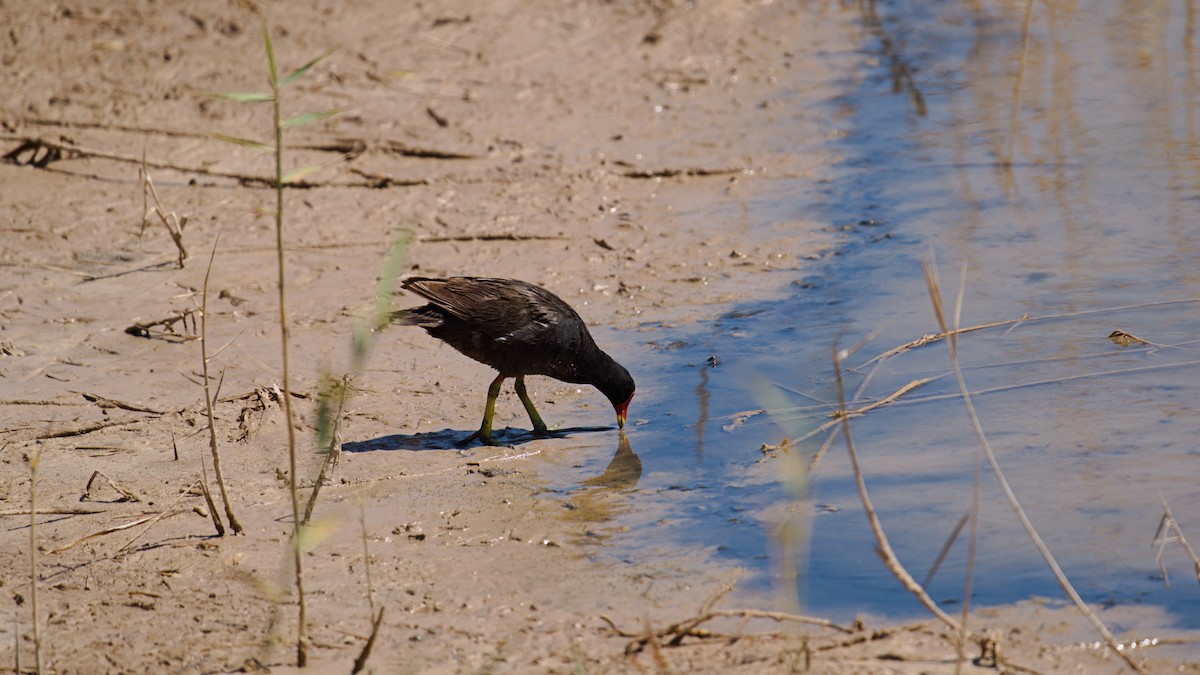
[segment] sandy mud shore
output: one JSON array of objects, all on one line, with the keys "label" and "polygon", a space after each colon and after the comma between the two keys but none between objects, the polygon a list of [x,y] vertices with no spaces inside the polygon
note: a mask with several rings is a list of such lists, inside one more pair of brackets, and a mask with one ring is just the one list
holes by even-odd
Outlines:
[{"label": "sandy mud shore", "polygon": [[[730,301],[780,295],[786,282],[770,271],[814,264],[837,243],[835,224],[795,218],[766,229],[746,204],[785,181],[820,182],[836,161],[828,103],[858,58],[854,11],[816,3],[756,2],[352,3],[144,2],[4,3],[0,132],[0,295],[0,669],[35,665],[30,606],[30,458],[38,457],[36,536],[43,665],[58,673],[288,671],[295,659],[296,612],[287,551],[291,528],[285,422],[281,404],[274,240],[269,156],[211,135],[267,139],[269,109],[205,96],[206,91],[260,91],[267,85],[260,29],[265,16],[284,71],[335,45],[339,49],[286,91],[285,114],[342,108],[341,114],[287,135],[289,166],[319,166],[287,194],[286,237],[293,373],[302,476],[316,476],[314,391],[322,374],[348,369],[352,317],[368,305],[390,245],[407,236],[404,273],[516,276],[550,288],[576,307],[615,356],[643,330],[717,316]],[[611,431],[611,469],[565,500],[545,498],[544,466],[573,462],[571,437],[457,450],[450,441],[477,428],[489,372],[413,329],[381,333],[348,403],[339,434],[347,450],[315,505],[314,540],[304,556],[312,672],[347,672],[370,634],[372,612],[386,608],[367,667],[378,672],[919,672],[953,672],[956,649],[935,623],[841,629],[738,615],[733,609],[778,610],[771,598],[725,593],[741,572],[700,552],[673,550],[617,565],[591,555],[633,464]],[[990,618],[1013,660],[1041,672],[1117,670],[1119,662],[1087,650],[1043,645],[1047,625],[1069,646],[1077,621],[1035,605]],[[218,435],[230,497],[245,534],[218,538],[197,485],[208,446],[196,315],[208,257],[219,234],[207,300]],[[612,424],[611,408],[597,392],[539,378],[530,387],[540,409],[568,427]],[[142,157],[164,213],[183,223],[184,267],[173,242],[139,174]],[[504,395],[496,426],[528,427],[517,398]],[[644,637],[715,608],[733,613],[664,635]]]}]

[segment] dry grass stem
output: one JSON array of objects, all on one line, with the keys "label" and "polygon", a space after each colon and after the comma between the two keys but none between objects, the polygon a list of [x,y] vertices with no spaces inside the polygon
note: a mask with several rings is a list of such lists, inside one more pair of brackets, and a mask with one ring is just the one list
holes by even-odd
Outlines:
[{"label": "dry grass stem", "polygon": [[199,481],[195,481],[179,494],[180,495],[167,509],[144,520],[146,527],[117,549],[118,552],[123,551],[129,548],[150,530],[157,522],[170,516],[185,512],[177,509],[178,505],[183,499],[191,494],[198,486]]},{"label": "dry grass stem", "polygon": [[628,178],[641,179],[671,178],[680,177],[700,177],[726,175],[732,175],[751,174],[755,171],[753,167],[745,166],[725,167],[681,167],[650,170],[632,170],[626,171],[622,175]]},{"label": "dry grass stem", "polygon": [[[737,637],[752,637],[741,633],[734,635],[714,632],[699,626],[716,618],[767,619],[782,623],[802,623],[816,626],[847,634],[857,633],[856,628],[842,626],[826,619],[784,612],[743,609],[720,610],[713,607],[734,587],[728,583],[723,585],[702,604],[696,615],[670,624],[660,629],[655,629],[647,622],[644,630],[637,632],[622,629],[609,617],[601,615],[597,617],[607,624],[615,635],[631,639],[624,650],[626,654],[635,654],[649,648],[656,661],[660,661],[664,667],[666,662],[662,659],[660,639],[665,641],[665,646],[674,647],[680,646],[687,637],[702,639],[727,639]],[[765,635],[777,636],[778,632]]]},{"label": "dry grass stem", "polygon": [[[810,461],[808,468],[810,472],[815,472],[823,458],[836,441],[840,433],[840,427],[835,423],[821,425],[829,432],[819,448]],[[881,366],[881,362],[877,362],[863,378],[855,392],[852,400],[856,402],[861,401],[869,385],[873,381]],[[873,331],[868,340],[872,339],[877,336],[878,330]]]},{"label": "dry grass stem", "polygon": [[[340,425],[350,384],[350,374],[345,374],[339,383],[333,386],[334,394],[323,393],[320,400],[318,416],[319,424],[318,445],[317,452],[325,456],[319,473],[307,502],[301,524],[307,525],[310,521],[321,488],[331,480],[332,473],[340,459]],[[337,398],[336,410],[329,410],[329,400],[332,396]]]},{"label": "dry grass stem", "polygon": [[965,328],[933,334],[926,334],[909,342],[893,348],[870,359],[851,370],[856,371],[864,367],[875,364],[911,350],[941,341],[947,338],[971,332],[1002,326],[1007,326],[1027,321],[1031,318],[1028,313],[1017,319],[1002,320]]},{"label": "dry grass stem", "polygon": [[[68,507],[66,508],[46,508],[36,509],[36,515],[91,515],[108,512],[106,510],[100,509],[73,508]],[[0,511],[0,517],[11,516],[21,516],[30,515],[30,509],[6,509]]]},{"label": "dry grass stem", "polygon": [[1165,586],[1170,587],[1169,579],[1163,557],[1167,545],[1171,543],[1179,543],[1186,553],[1191,559],[1198,582],[1200,582],[1200,559],[1185,537],[1165,497],[1162,498],[1164,512],[1153,538],[1153,543],[1157,548],[1156,559],[1159,563]]},{"label": "dry grass stem", "polygon": [[41,433],[35,436],[35,439],[40,440],[71,437],[84,435],[110,427],[138,423],[137,419],[119,419],[117,420],[110,420],[89,424],[79,427],[67,429],[63,429]]},{"label": "dry grass stem", "polygon": [[224,536],[225,529],[218,513],[208,485],[208,479],[206,465],[202,452],[200,457],[201,469],[201,479],[200,484],[202,493],[208,510],[208,514],[213,522],[217,536]]},{"label": "dry grass stem", "polygon": [[[202,287],[200,311],[200,345],[201,349],[203,388],[209,435],[209,447],[214,467],[214,474],[222,500],[227,521],[234,535],[242,533],[243,529],[234,512],[224,479],[215,425],[215,416],[213,410],[213,401],[219,393],[219,386],[216,395],[210,391],[210,381],[209,367],[210,357],[207,351],[207,303],[209,282],[213,263],[220,236],[219,231],[214,240]],[[225,534],[215,510],[211,513],[219,535]],[[212,510],[206,475],[203,476],[204,492]]]},{"label": "dry grass stem", "polygon": [[961,532],[963,528],[973,515],[969,512],[963,515],[947,537],[940,551],[931,564],[926,576],[921,585],[926,588],[930,586],[940,566],[945,559]]},{"label": "dry grass stem", "polygon": [[1022,88],[1027,64],[1030,40],[1030,29],[1034,4],[1033,0],[1026,0],[1022,24],[1022,30],[1021,53],[1012,92],[1008,135],[1004,157],[999,165],[1002,171],[1003,178],[1002,183],[1006,188],[1006,192],[1010,192],[1015,184],[1012,168],[1014,160],[1019,126]]},{"label": "dry grass stem", "polygon": [[[1187,368],[1200,366],[1200,360],[1185,361],[1113,370],[1106,370],[1016,384],[999,386],[971,391],[970,396],[975,397],[1055,384],[1060,384],[1080,380],[1137,373],[1152,372],[1157,370]],[[889,403],[897,406],[921,404],[959,398],[961,393],[950,393],[903,398],[891,394]],[[838,418],[824,423],[807,434],[792,441],[794,445],[837,426]],[[927,384],[951,374],[947,373],[904,385],[901,390],[911,391],[913,384]],[[859,417],[865,412],[878,406],[874,404],[845,412],[849,417]],[[814,469],[830,443],[829,438],[815,456],[814,463],[810,463],[810,469]],[[838,416],[843,413],[835,410],[831,415]]]},{"label": "dry grass stem", "polygon": [[116,501],[125,502],[140,502],[141,500],[138,496],[131,491],[118,484],[101,471],[97,470],[90,477],[80,498],[80,501],[93,501],[92,489],[97,479],[103,479],[110,487],[122,496]]},{"label": "dry grass stem", "polygon": [[145,151],[143,147],[142,160],[138,170],[143,189],[143,199],[142,230],[143,235],[147,226],[150,213],[148,197],[152,198],[154,203],[154,212],[167,230],[177,248],[177,262],[178,268],[182,269],[188,255],[183,242],[183,230],[187,223],[187,215],[180,216],[174,212],[167,212],[164,208],[146,166]]},{"label": "dry grass stem", "polygon": [[[877,552],[887,568],[901,583],[928,611],[953,630],[962,634],[962,628],[959,622],[945,613],[915,580],[895,555],[870,498],[859,463],[850,428],[850,414],[841,414],[840,420],[855,479],[864,510],[877,543]],[[836,386],[840,409],[845,411],[845,393],[842,374],[843,353],[835,346],[833,352]],[[853,350],[847,350],[845,356],[852,354]]]},{"label": "dry grass stem", "polygon": [[[480,159],[482,154],[414,146],[402,141],[390,139],[369,139],[360,137],[338,136],[323,142],[287,144],[285,148],[323,151],[355,156],[373,150],[401,156],[437,159]],[[92,129],[130,133],[142,136],[153,134],[180,138],[211,139],[212,133],[170,128],[117,124],[106,122],[63,120],[29,117],[18,117],[10,121],[21,125]]]},{"label": "dry grass stem", "polygon": [[289,348],[290,332],[286,300],[286,273],[284,235],[284,187],[311,187],[316,185],[303,182],[300,177],[320,167],[302,167],[286,174],[283,168],[283,129],[319,121],[340,111],[332,110],[301,114],[284,119],[281,109],[282,90],[332,53],[327,51],[282,77],[278,69],[268,23],[264,20],[262,24],[262,39],[268,66],[270,93],[241,93],[213,94],[218,97],[241,102],[270,102],[272,111],[273,144],[266,144],[248,139],[220,137],[236,144],[270,151],[274,159],[274,175],[267,183],[275,192],[274,221],[278,300],[278,321],[280,336],[282,395],[285,414],[288,448],[289,492],[293,522],[291,549],[298,608],[296,651],[297,665],[302,668],[307,665],[307,613],[303,578],[302,535],[304,526],[301,519],[298,490],[300,486],[297,457],[295,425],[290,379]]},{"label": "dry grass stem", "polygon": [[952,331],[948,329],[936,334],[928,334],[884,352],[849,370],[856,372],[867,366],[893,357],[899,354],[943,340],[952,335],[960,335],[970,332],[1003,326],[1007,326],[1093,315],[1104,314],[1182,304],[1200,303],[1200,298],[1183,298],[1179,299],[1132,304],[1113,307],[1062,313],[1035,317],[1027,313],[1016,319],[997,321],[966,328],[960,328]]},{"label": "dry grass stem", "polygon": [[[125,328],[124,332],[138,337],[166,339],[175,342],[181,342],[200,339],[196,334],[197,326],[195,314],[197,310],[189,309],[167,317],[146,322],[137,322]],[[183,330],[190,330],[190,334],[175,331],[176,325],[181,325]]]},{"label": "dry grass stem", "polygon": [[563,240],[568,239],[565,236],[509,233],[489,234],[481,233],[473,234],[438,236],[425,235],[417,237],[417,241],[423,243],[473,242],[480,241],[510,241]]},{"label": "dry grass stem", "polygon": [[1107,338],[1121,347],[1128,347],[1134,344],[1159,347],[1165,347],[1168,345],[1160,345],[1118,329],[1113,331]]},{"label": "dry grass stem", "polygon": [[48,551],[53,554],[64,552],[87,540],[125,530],[147,522],[156,517],[155,513],[115,526],[106,528],[80,537],[68,544]]},{"label": "dry grass stem", "polygon": [[79,392],[86,400],[94,404],[101,409],[121,409],[133,412],[141,412],[159,415],[165,414],[165,412],[157,409],[151,408],[138,404],[131,403],[105,397],[95,394],[84,392]]},{"label": "dry grass stem", "polygon": [[375,608],[373,588],[371,573],[371,559],[369,545],[368,533],[366,523],[365,508],[360,500],[359,505],[359,520],[361,536],[363,548],[364,571],[367,590],[367,597],[371,616],[375,616]]},{"label": "dry grass stem", "polygon": [[[1022,525],[1063,589],[1107,643],[1111,650],[1121,658],[1136,672],[1144,672],[1141,666],[1127,653],[1119,647],[1115,638],[1091,608],[1083,601],[1058,564],[1048,547],[1039,535],[1020,504],[994,454],[975,409],[957,357],[956,341],[952,340],[948,342],[951,363],[967,413],[981,448],[999,485]],[[926,257],[922,262],[922,268],[933,307],[943,333],[950,333],[944,310],[940,285],[935,264],[931,257]]]},{"label": "dry grass stem", "polygon": [[36,487],[38,466],[40,462],[42,451],[39,447],[33,455],[27,457],[30,471],[29,543],[30,547],[30,569],[29,573],[32,627],[34,642],[36,672],[40,675],[43,671],[42,656],[42,638],[40,627],[38,600],[38,568],[36,526],[36,515],[37,511],[36,500],[37,494]]},{"label": "dry grass stem", "polygon": [[362,671],[365,667],[379,633],[386,606],[379,608],[378,612],[374,614],[374,618],[371,625],[371,631],[366,642],[353,664],[351,673],[356,674]]},{"label": "dry grass stem", "polygon": [[[799,444],[819,434],[827,431],[831,432],[810,461],[808,469],[814,471],[835,440],[840,432],[839,426],[843,416],[854,417],[859,417],[871,411],[886,405],[897,402],[902,396],[916,389],[939,379],[944,376],[938,376],[911,381],[882,399],[852,410],[847,410],[840,407],[829,414],[832,419],[820,425],[794,441],[793,444]],[[861,395],[862,386],[856,395]]]},{"label": "dry grass stem", "polygon": [[[232,171],[227,171],[204,166],[184,165],[171,162],[155,161],[105,150],[85,147],[68,141],[55,141],[40,137],[0,134],[0,141],[18,141],[18,146],[3,157],[18,165],[44,168],[53,162],[68,158],[93,158],[140,165],[152,168],[171,170],[186,174],[203,175],[234,180],[244,187],[273,187],[272,178]],[[301,181],[291,181],[288,186],[296,188],[337,187],[377,187],[373,182],[336,183]]]}]

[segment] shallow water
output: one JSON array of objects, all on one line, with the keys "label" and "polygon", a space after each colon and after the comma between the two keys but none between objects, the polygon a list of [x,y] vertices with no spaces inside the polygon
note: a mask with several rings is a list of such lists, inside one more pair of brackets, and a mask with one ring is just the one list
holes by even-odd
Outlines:
[{"label": "shallow water", "polygon": [[[909,617],[923,611],[878,562],[843,443],[836,444],[807,477],[781,484],[780,476],[810,462],[824,433],[772,458],[759,447],[802,436],[824,421],[836,396],[829,354],[835,341],[847,347],[878,329],[873,341],[847,360],[848,397],[871,375],[860,402],[875,402],[915,379],[939,378],[852,422],[870,495],[899,557],[920,581],[970,504],[979,446],[956,388],[943,342],[909,351],[870,367],[868,359],[937,328],[918,261],[934,251],[950,308],[965,264],[962,326],[1028,318],[961,337],[960,356],[984,431],[1021,505],[1085,600],[1101,604],[1155,604],[1173,612],[1181,626],[1200,626],[1200,593],[1190,561],[1177,543],[1162,554],[1172,584],[1165,585],[1152,541],[1167,499],[1185,534],[1200,545],[1200,448],[1196,440],[1200,378],[1200,268],[1200,175],[1194,6],[1186,2],[1128,3],[1107,0],[1082,6],[1058,1],[1021,3],[984,2],[892,3],[859,16],[868,63],[846,83],[846,96],[827,105],[845,162],[815,198],[797,204],[786,181],[749,204],[750,213],[795,209],[853,233],[838,255],[791,279],[795,293],[785,301],[734,307],[721,319],[697,328],[653,330],[627,365],[658,378],[635,404],[631,417],[649,420],[628,435],[641,464],[637,482],[564,491],[564,499],[604,499],[596,536],[610,545],[598,556],[652,558],[657,543],[702,546],[755,572],[747,584],[765,589],[786,576],[775,526],[789,513],[799,532],[798,593],[807,612],[841,619],[863,612]],[[985,467],[972,604],[991,604],[1062,593]],[[951,611],[962,601],[967,542],[964,529],[928,588]],[[617,449],[598,445],[577,468],[579,480],[600,474]],[[1119,345],[1107,337],[1119,329],[1150,342]],[[770,414],[737,415],[766,407]]]}]

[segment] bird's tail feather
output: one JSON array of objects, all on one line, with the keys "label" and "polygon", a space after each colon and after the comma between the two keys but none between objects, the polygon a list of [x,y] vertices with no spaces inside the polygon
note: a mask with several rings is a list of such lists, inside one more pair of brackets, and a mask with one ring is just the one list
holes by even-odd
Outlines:
[{"label": "bird's tail feather", "polygon": [[390,323],[398,325],[409,325],[427,328],[437,328],[443,324],[443,319],[440,313],[428,306],[418,308],[392,311],[389,315]]}]

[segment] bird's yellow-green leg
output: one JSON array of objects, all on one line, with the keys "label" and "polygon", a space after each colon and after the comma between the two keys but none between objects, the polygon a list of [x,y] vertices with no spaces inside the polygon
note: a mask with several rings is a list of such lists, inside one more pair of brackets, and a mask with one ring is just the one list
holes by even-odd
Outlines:
[{"label": "bird's yellow-green leg", "polygon": [[528,396],[524,381],[523,376],[517,376],[515,380],[515,389],[517,394],[525,408],[534,427],[535,433],[546,433],[548,428],[536,410],[532,401]]},{"label": "bird's yellow-green leg", "polygon": [[492,436],[492,428],[495,404],[505,377],[499,374],[493,381],[489,387],[484,417],[480,429],[462,441],[460,445],[465,445],[477,438],[486,445],[497,445]]}]

